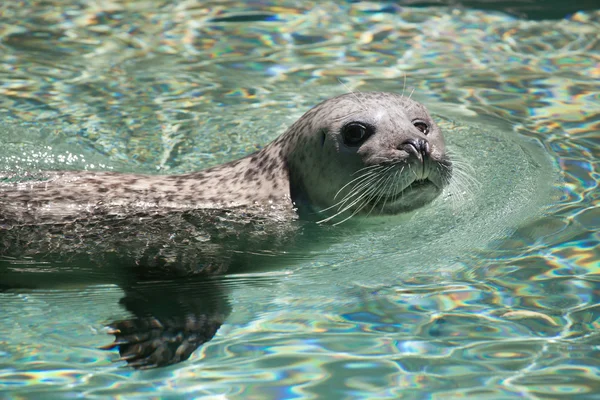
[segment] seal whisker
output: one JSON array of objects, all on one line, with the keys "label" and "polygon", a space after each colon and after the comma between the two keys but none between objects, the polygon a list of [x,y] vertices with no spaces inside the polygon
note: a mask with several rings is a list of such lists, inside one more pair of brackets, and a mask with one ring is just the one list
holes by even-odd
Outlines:
[{"label": "seal whisker", "polygon": [[370,186],[377,181],[377,178],[381,175],[377,174],[373,174],[372,178],[365,182],[358,184],[338,203],[339,205],[338,210],[345,206],[344,204],[356,196],[361,196],[364,194],[363,189]]},{"label": "seal whisker", "polygon": [[457,168],[453,170],[453,172],[457,179],[461,179],[464,181],[461,183],[466,183],[469,188],[470,191],[472,186],[476,189],[480,187],[481,183],[474,177],[467,172],[459,168]]},{"label": "seal whisker", "polygon": [[377,169],[384,168],[384,166],[382,165],[377,164],[373,164],[362,168],[356,171],[352,174],[352,176],[360,172],[370,169]]},{"label": "seal whisker", "polygon": [[[394,177],[393,184],[394,188],[393,192],[395,193],[392,196],[392,201],[395,202],[398,196],[398,192],[397,189],[399,184],[398,175],[400,175],[404,168],[403,166],[401,170],[396,170]],[[384,209],[387,202],[388,198],[386,198],[381,208],[380,213],[383,212],[383,208]]]},{"label": "seal whisker", "polygon": [[335,200],[341,191],[342,191],[348,186],[358,180],[361,180],[365,178],[365,176],[370,176],[376,174],[376,172],[374,171],[370,171],[366,173],[354,179],[353,179],[347,183],[341,188],[337,191],[333,198]]},{"label": "seal whisker", "polygon": [[371,214],[373,210],[379,202],[384,194],[388,192],[387,191],[383,189],[387,186],[389,181],[395,176],[394,173],[388,173],[388,171],[393,167],[389,167],[384,173],[386,173],[387,177],[383,182],[380,189],[377,191],[379,192],[377,197],[375,198],[377,194],[377,192],[373,198],[368,200],[371,202],[374,198],[375,200],[371,208],[367,214],[368,217]]},{"label": "seal whisker", "polygon": [[480,183],[473,175],[475,174],[475,170],[472,165],[467,162],[463,161],[461,156],[455,152],[448,150],[447,154],[452,157],[452,162],[450,166],[443,164],[447,169],[451,169],[454,174],[460,175],[466,179],[463,183],[468,183],[467,187],[475,186],[475,188],[480,187]]},{"label": "seal whisker", "polygon": [[444,186],[446,186],[451,178],[451,175],[448,173],[452,171],[452,169],[448,166],[438,163],[435,167],[435,168],[438,172],[439,176],[441,176],[443,181]]},{"label": "seal whisker", "polygon": [[339,205],[339,208],[343,207],[343,204],[359,193],[365,186],[368,186],[377,178],[378,174],[372,172],[361,176],[363,180],[356,183],[349,193],[348,193],[338,202],[330,206],[319,211],[319,212],[323,212],[335,207]]},{"label": "seal whisker", "polygon": [[362,110],[355,110],[357,111],[352,111],[347,114],[344,114],[344,115],[331,119],[336,122],[348,119],[348,117],[358,114],[360,114]]},{"label": "seal whisker", "polygon": [[[365,206],[370,203],[373,203],[374,198],[375,199],[383,193],[383,189],[387,180],[389,179],[389,175],[385,174],[385,175],[382,174],[381,178],[377,181],[376,185],[374,185],[372,190],[371,190],[363,196],[364,201],[364,205],[361,205],[361,208]],[[371,211],[370,209],[367,213],[367,217]]]},{"label": "seal whisker", "polygon": [[365,197],[374,189],[370,189],[370,190],[364,193],[363,192],[363,196],[357,199],[351,204],[343,210],[337,214],[336,215],[336,216],[346,211],[355,204],[359,202],[364,199],[364,201],[353,211],[351,215],[340,221],[333,224],[335,226],[336,226],[350,219],[363,209],[369,201],[369,198],[365,199]]},{"label": "seal whisker", "polygon": [[481,186],[480,182],[473,176],[474,172],[475,172],[471,165],[463,162],[460,159],[455,161],[453,158],[452,165],[452,175],[447,180],[447,192],[453,204],[461,204],[473,196],[474,190]]},{"label": "seal whisker", "polygon": [[[320,210],[319,212],[323,212],[335,207],[338,206],[342,207],[345,202],[359,193],[364,187],[369,185],[377,178],[378,174],[374,171],[370,171],[368,172],[353,180],[353,181],[357,181],[352,188],[341,200],[334,204],[326,208]],[[334,196],[334,200],[335,199],[340,191]]]},{"label": "seal whisker", "polygon": [[[386,176],[379,174],[373,179],[376,179],[375,185],[369,186],[367,190],[362,193],[358,192],[358,197],[349,204],[331,216],[323,220],[317,222],[319,224],[330,220],[347,211],[356,204],[360,202],[373,191],[376,190],[376,186],[380,183],[378,182]],[[339,222],[334,224],[334,226],[346,221],[352,217],[362,209],[367,202],[363,202],[350,216],[343,220]],[[345,198],[344,202],[350,200]]]},{"label": "seal whisker", "polygon": [[372,183],[374,179],[375,179],[379,176],[380,172],[378,171],[371,171],[363,175],[364,179],[355,183],[342,200],[342,202],[349,197],[351,197],[355,195],[357,191],[359,191],[366,185]]},{"label": "seal whisker", "polygon": [[[363,209],[368,203],[370,200],[370,198],[366,199],[361,204],[361,205],[357,207],[355,211],[349,216],[341,221],[335,223],[332,225],[336,226],[350,219]],[[346,210],[357,202],[361,200],[359,199],[356,201],[344,210],[345,211]],[[366,197],[367,196],[367,192],[366,191],[364,195],[362,198]]]},{"label": "seal whisker", "polygon": [[345,87],[346,90],[357,100],[363,111],[367,111],[367,107],[366,106],[362,101],[356,94],[356,93],[347,86],[342,80],[338,78],[338,82]]},{"label": "seal whisker", "polygon": [[416,170],[412,168],[412,165],[410,164],[408,164],[409,172],[410,170],[415,177],[416,180],[419,176]]},{"label": "seal whisker", "polygon": [[380,187],[385,184],[385,180],[388,176],[384,173],[382,173],[379,180],[373,185],[373,187],[363,193],[361,198],[359,198],[348,207],[345,208],[345,210],[352,206],[362,199],[364,199],[363,203],[358,207],[356,209],[348,218],[344,220],[339,222],[338,224],[343,222],[352,217],[362,210],[367,204],[373,200],[380,190]]},{"label": "seal whisker", "polygon": [[459,160],[453,160],[452,163],[440,163],[449,168],[450,168],[453,166],[463,166],[466,168],[472,168],[469,163],[465,163]]},{"label": "seal whisker", "polygon": [[461,175],[465,177],[471,184],[474,184],[478,186],[480,185],[479,181],[477,179],[473,177],[473,173],[474,171],[467,167],[462,165],[456,165],[452,170],[453,174],[451,175]]},{"label": "seal whisker", "polygon": [[[398,179],[396,179],[396,186],[394,189],[394,193],[397,193],[392,197],[392,201],[395,202],[397,201],[400,196],[400,193],[402,193],[402,190],[398,190],[398,186],[400,186],[400,180]],[[401,170],[396,173],[401,176],[402,176],[402,171],[404,171],[404,167],[403,166]]]},{"label": "seal whisker", "polygon": [[[396,172],[390,172],[394,167],[394,165],[390,165],[384,172],[386,174],[386,178],[379,190],[378,196],[377,196],[375,202],[374,200],[373,206],[367,215],[369,215],[377,204],[379,203],[382,197],[388,193],[390,193],[389,189],[390,185],[390,180],[392,185],[393,184],[393,180],[396,175]],[[387,188],[388,190],[385,189]]]},{"label": "seal whisker", "polygon": [[454,172],[452,177],[450,180],[450,189],[453,181],[456,182],[457,186],[470,191],[474,188],[477,188],[481,186],[480,182],[475,178],[469,174],[465,171],[464,171],[459,168],[457,168],[452,171]]},{"label": "seal whisker", "polygon": [[[404,189],[398,190],[398,188],[400,185],[400,180],[396,179],[394,183],[395,185],[394,191],[395,193],[392,197],[392,202],[396,202],[402,195]],[[401,176],[405,166],[401,166],[403,167],[398,171],[397,170],[397,174]],[[383,207],[385,206],[385,203],[382,207],[382,211],[383,211]]]},{"label": "seal whisker", "polygon": [[[356,183],[346,196],[345,195],[344,202],[345,202],[347,198],[353,197],[356,193],[356,192],[361,190],[365,185],[363,184],[368,182],[363,182],[365,183]],[[378,166],[381,167],[376,170],[372,171],[370,171],[371,175],[375,176],[376,177],[386,173],[386,169],[388,169],[384,166]],[[369,183],[373,183],[371,179]]]}]

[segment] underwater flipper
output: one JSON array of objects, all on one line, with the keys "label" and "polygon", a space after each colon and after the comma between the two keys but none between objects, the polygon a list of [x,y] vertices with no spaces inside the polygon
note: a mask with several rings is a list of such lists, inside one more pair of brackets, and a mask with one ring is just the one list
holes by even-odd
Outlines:
[{"label": "underwater flipper", "polygon": [[146,369],[174,364],[188,359],[193,352],[201,345],[212,339],[230,311],[226,295],[220,286],[214,281],[191,282],[187,281],[169,281],[171,282],[145,283],[129,288],[121,302],[128,310],[134,314],[133,318],[119,321],[109,324],[111,334],[115,334],[115,341],[102,349],[118,349],[121,357],[130,366],[137,369]]},{"label": "underwater flipper", "polygon": [[162,322],[156,318],[151,317],[119,321],[110,325],[111,333],[115,335],[115,341],[109,345],[101,348],[106,349],[118,348],[121,360],[126,361],[129,366],[139,369],[146,369],[174,364],[188,359],[191,354],[202,344],[212,339],[223,322],[215,319],[210,320],[202,316],[189,316],[182,319],[172,318]]}]

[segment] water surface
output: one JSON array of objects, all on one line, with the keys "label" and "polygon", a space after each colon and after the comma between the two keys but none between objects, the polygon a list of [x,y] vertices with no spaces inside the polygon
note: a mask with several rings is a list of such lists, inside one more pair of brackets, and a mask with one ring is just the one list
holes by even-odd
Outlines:
[{"label": "water surface", "polygon": [[[600,393],[598,281],[599,268],[598,147],[600,96],[600,11],[568,13],[562,20],[526,20],[500,11],[439,7],[402,7],[389,3],[327,1],[323,2],[186,2],[174,4],[162,1],[93,3],[71,1],[0,5],[3,23],[0,29],[0,167],[20,174],[47,168],[79,168],[166,173],[191,171],[234,159],[259,149],[318,101],[351,90],[401,91],[426,104],[436,115],[452,150],[473,166],[479,185],[457,202],[445,195],[415,214],[374,220],[364,226],[328,228],[334,240],[320,244],[304,238],[304,250],[270,260],[268,269],[240,271],[221,280],[233,312],[212,341],[198,349],[187,362],[156,370],[135,371],[116,361],[117,353],[97,349],[110,341],[105,324],[130,316],[118,302],[124,292],[101,271],[87,270],[85,265],[31,263],[27,260],[0,260],[0,268],[35,284],[37,289],[11,289],[0,293],[0,391],[11,398],[178,396],[228,398],[546,398],[593,398]],[[179,280],[150,283],[157,294],[179,289]],[[186,289],[201,292],[203,283],[191,282]]]}]

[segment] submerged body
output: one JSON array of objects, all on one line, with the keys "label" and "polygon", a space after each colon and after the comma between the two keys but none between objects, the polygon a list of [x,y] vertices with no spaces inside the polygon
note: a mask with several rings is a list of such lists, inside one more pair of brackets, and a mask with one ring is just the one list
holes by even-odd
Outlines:
[{"label": "submerged body", "polygon": [[325,101],[307,112],[283,134],[260,151],[247,157],[202,171],[179,175],[149,175],[85,171],[45,171],[34,177],[14,177],[0,174],[0,268],[8,260],[56,260],[58,265],[71,262],[117,267],[126,294],[123,303],[137,318],[115,324],[116,341],[112,344],[131,365],[143,368],[175,363],[188,358],[192,351],[213,336],[228,312],[224,297],[209,290],[200,295],[191,293],[155,294],[149,293],[139,302],[140,289],[131,289],[143,278],[220,274],[237,264],[254,265],[262,261],[248,260],[246,256],[283,249],[293,243],[297,227],[293,221],[299,217],[322,223],[339,224],[359,214],[395,214],[416,209],[434,200],[449,182],[452,170],[441,132],[423,105],[400,95],[376,92],[342,95]]}]

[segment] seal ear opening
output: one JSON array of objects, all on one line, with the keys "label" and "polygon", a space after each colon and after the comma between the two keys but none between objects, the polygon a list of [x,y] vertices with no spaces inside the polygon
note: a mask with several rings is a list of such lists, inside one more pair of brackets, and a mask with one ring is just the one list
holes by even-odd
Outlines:
[{"label": "seal ear opening", "polygon": [[323,128],[320,132],[321,136],[321,147],[323,147],[325,142],[326,138],[327,131],[324,129]]}]

